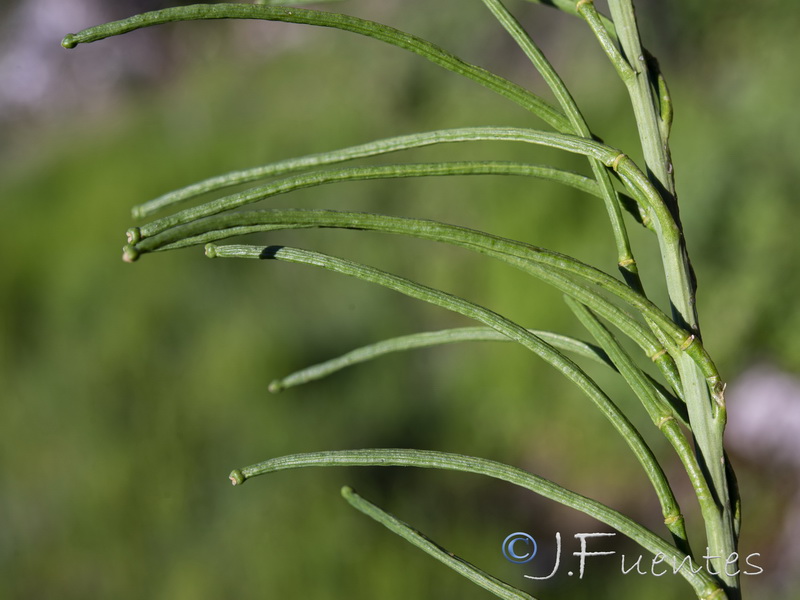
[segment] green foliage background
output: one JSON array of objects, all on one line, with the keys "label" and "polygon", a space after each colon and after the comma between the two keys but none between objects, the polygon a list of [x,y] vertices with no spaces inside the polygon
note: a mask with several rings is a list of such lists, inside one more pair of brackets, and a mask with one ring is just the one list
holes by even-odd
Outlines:
[{"label": "green foliage background", "polygon": [[[544,599],[595,598],[600,585],[607,597],[685,598],[683,581],[619,575],[618,562],[590,563],[585,582],[563,575],[535,586],[522,583],[524,569],[503,560],[499,543],[511,531],[529,531],[546,547],[560,530],[569,554],[572,532],[596,530],[597,524],[507,486],[470,476],[398,470],[307,470],[269,476],[235,490],[225,480],[230,469],[277,455],[327,449],[399,446],[462,452],[516,464],[629,513],[658,529],[656,504],[622,442],[571,387],[522,349],[501,344],[447,347],[386,359],[274,397],[265,390],[273,377],[384,337],[465,324],[454,316],[366,285],[291,265],[205,260],[200,250],[146,257],[133,267],[118,260],[131,205],[203,177],[264,162],[424,129],[473,125],[536,125],[517,107],[410,55],[352,36],[298,29],[276,46],[271,25],[254,47],[259,27],[214,23],[169,28],[174,55],[156,84],[122,80],[113,107],[62,113],[58,120],[5,121],[0,144],[0,598],[329,598],[484,597],[480,591],[346,506],[337,491],[346,483],[472,562]],[[670,82],[676,108],[673,149],[685,227],[700,284],[699,303],[707,344],[728,379],[756,361],[769,360],[788,372],[800,371],[799,246],[800,213],[796,204],[800,80],[788,63],[796,53],[800,12],[781,1],[736,2],[641,2],[642,29]],[[611,271],[614,255],[602,205],[549,184],[499,177],[347,184],[278,198],[278,205],[380,210],[393,214],[437,218],[563,250]],[[581,334],[555,293],[504,267],[456,250],[364,233],[321,232],[273,234],[268,243],[295,243],[404,273],[477,301],[530,326]],[[635,142],[624,93],[584,24],[540,6],[512,2],[567,79],[596,132],[612,145],[629,148]],[[347,3],[333,8],[381,20],[431,39],[471,60],[540,90],[542,86],[479,2]],[[745,597],[800,598],[770,578],[771,553],[792,475],[739,460],[745,507],[744,553],[761,552],[765,575],[745,580]],[[419,150],[409,161],[431,156],[547,160],[580,169],[580,163],[521,147],[490,146]],[[70,60],[98,60],[113,40],[75,51]],[[645,268],[657,268],[656,256],[638,251]],[[64,33],[93,23],[65,23]],[[618,539],[613,549],[637,553]],[[619,386],[621,405],[634,405]],[[250,45],[235,42],[245,31]]]}]

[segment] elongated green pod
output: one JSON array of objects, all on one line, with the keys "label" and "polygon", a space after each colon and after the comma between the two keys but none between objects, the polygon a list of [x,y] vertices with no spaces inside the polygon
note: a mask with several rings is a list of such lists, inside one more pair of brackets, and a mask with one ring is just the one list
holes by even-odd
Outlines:
[{"label": "elongated green pod", "polygon": [[150,26],[182,21],[218,19],[256,19],[328,27],[363,35],[412,52],[450,71],[462,75],[507,98],[533,113],[559,131],[569,131],[569,124],[564,115],[537,96],[526,89],[480,67],[466,62],[437,46],[418,37],[385,25],[343,14],[303,9],[233,3],[199,4],[170,8],[144,13],[122,20],[96,26],[64,37],[62,44],[65,48],[73,48],[81,43],[90,43]]},{"label": "elongated green pod", "polygon": [[[510,137],[514,129],[504,128],[474,128],[471,135],[464,130],[442,130],[388,138],[332,151],[308,155],[302,157],[283,160],[257,167],[235,171],[209,178],[155,198],[132,209],[134,218],[143,218],[163,209],[188,201],[201,195],[235,186],[323,166],[439,144],[466,142],[497,141],[524,141]],[[547,166],[530,165],[532,171],[528,175],[562,183],[602,198],[596,182],[584,176]],[[619,200],[625,203],[626,210],[638,218],[639,212],[631,210],[632,198],[624,196]],[[492,135],[492,131],[498,131],[497,137]],[[534,167],[538,169],[539,173],[533,172]]]},{"label": "elongated green pod", "polygon": [[[277,392],[323,378],[341,370],[391,353],[461,342],[488,341],[511,341],[508,337],[488,327],[465,327],[438,331],[420,333],[388,339],[356,349],[336,358],[308,367],[272,382],[269,387],[270,392]],[[602,349],[571,337],[547,331],[529,330],[533,334],[560,350],[571,352],[616,369]]]},{"label": "elongated green pod", "polygon": [[342,495],[353,507],[386,527],[393,532],[479,586],[496,596],[505,600],[537,600],[534,597],[498,579],[479,569],[467,561],[447,550],[407,524],[368,501],[355,492],[352,488],[346,486],[341,489]]},{"label": "elongated green pod", "polygon": [[382,466],[430,468],[479,474],[511,483],[586,514],[611,527],[633,540],[652,553],[663,556],[666,563],[678,570],[702,600],[725,600],[727,596],[716,581],[702,569],[693,570],[685,554],[643,526],[624,515],[597,501],[571,491],[551,481],[509,465],[481,458],[441,452],[406,449],[364,449],[297,454],[270,459],[261,463],[234,470],[230,475],[231,482],[237,486],[254,477],[283,470],[310,467]]}]

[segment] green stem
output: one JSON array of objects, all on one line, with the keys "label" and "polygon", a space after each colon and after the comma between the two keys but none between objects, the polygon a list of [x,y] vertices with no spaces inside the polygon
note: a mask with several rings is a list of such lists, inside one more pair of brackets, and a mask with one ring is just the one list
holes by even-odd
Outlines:
[{"label": "green stem", "polygon": [[670,165],[668,148],[663,142],[660,124],[660,103],[653,93],[654,83],[651,79],[644,50],[641,44],[633,7],[630,0],[609,0],[609,6],[616,28],[617,35],[629,69],[623,77],[631,98],[646,164],[651,174],[662,190],[673,197],[675,192],[674,181]]},{"label": "green stem", "polygon": [[[727,575],[725,560],[736,552],[736,538],[730,491],[728,487],[728,469],[721,439],[725,423],[725,409],[721,381],[717,380],[710,389],[705,385],[708,379],[699,373],[695,365],[684,356],[678,355],[676,360],[684,386],[685,399],[702,466],[708,473],[717,506],[716,515],[704,515],[709,547],[712,555],[720,557],[711,562],[734,599],[739,596],[739,577]],[[608,0],[623,52],[635,76],[626,80],[632,103],[648,171],[653,184],[665,200],[680,233],[680,224],[675,196],[674,176],[666,135],[669,129],[663,119],[671,120],[671,110],[664,111],[665,103],[661,97],[666,89],[664,83],[653,79],[642,49],[633,6],[630,0]],[[669,295],[675,320],[683,324],[699,338],[700,334],[695,302],[695,282],[682,234],[667,243],[659,232]]]}]

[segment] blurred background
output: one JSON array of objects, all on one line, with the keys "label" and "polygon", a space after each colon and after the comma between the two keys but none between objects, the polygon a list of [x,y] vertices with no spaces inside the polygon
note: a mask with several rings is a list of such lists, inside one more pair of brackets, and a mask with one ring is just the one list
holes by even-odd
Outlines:
[{"label": "blurred background", "polygon": [[[176,599],[298,597],[313,599],[491,597],[351,508],[338,495],[345,483],[481,568],[544,599],[624,598],[683,599],[692,593],[681,578],[620,575],[619,554],[636,557],[639,549],[619,538],[603,544],[618,555],[590,560],[583,582],[563,572],[542,583],[522,578],[551,572],[556,531],[562,534],[564,562],[577,547],[573,533],[607,531],[607,527],[503,483],[468,475],[405,469],[312,469],[280,473],[234,488],[226,481],[229,470],[280,455],[316,450],[373,447],[416,447],[481,456],[518,465],[625,512],[664,534],[655,498],[623,442],[574,387],[523,349],[502,343],[451,346],[392,356],[277,395],[266,392],[271,379],[386,337],[469,324],[452,314],[337,275],[288,264],[205,260],[200,249],[146,256],[134,266],[119,261],[132,205],[202,178],[266,162],[427,129],[476,125],[541,126],[518,107],[411,54],[348,34],[281,24],[212,22],[164,26],[66,51],[58,44],[66,32],[175,3],[152,0],[4,0],[0,13],[0,598]],[[743,1],[638,1],[643,37],[669,79],[676,113],[672,145],[683,219],[700,284],[698,301],[706,343],[729,382],[729,445],[744,497],[743,556],[753,553],[764,574],[743,578],[747,598],[796,599],[800,558],[800,305],[797,182],[800,78],[791,63],[798,50],[799,11],[784,0]],[[613,272],[615,259],[602,204],[548,183],[493,177],[353,183],[275,198],[272,205],[376,211],[444,220],[557,249]],[[260,237],[267,244],[293,244],[363,261],[467,297],[527,325],[586,337],[554,292],[511,269],[454,249],[373,234],[344,231],[313,231]],[[351,1],[325,6],[408,30],[544,94],[544,85],[479,1]],[[542,5],[508,1],[565,77],[598,136],[633,155],[636,141],[624,90],[583,23]],[[488,144],[428,149],[385,160],[485,158],[547,162],[586,171],[581,160],[527,147]],[[587,364],[587,369],[642,426],[670,475],[698,538],[698,514],[679,466],[619,381]],[[539,540],[540,558],[524,567],[507,562],[499,550],[504,537],[525,531]],[[658,273],[651,236],[631,226],[642,270]],[[646,282],[663,307],[664,293],[652,275]]]}]

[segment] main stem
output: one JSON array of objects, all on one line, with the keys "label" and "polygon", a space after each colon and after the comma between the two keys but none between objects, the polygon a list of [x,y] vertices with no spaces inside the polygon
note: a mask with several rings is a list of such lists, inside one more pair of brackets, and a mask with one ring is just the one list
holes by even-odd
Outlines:
[{"label": "main stem", "polygon": [[[626,81],[632,102],[649,177],[672,214],[676,229],[665,232],[657,223],[656,227],[661,246],[669,295],[675,320],[699,337],[700,333],[695,304],[695,283],[681,231],[676,199],[672,165],[658,107],[665,99],[656,97],[641,42],[631,0],[609,0],[609,6],[623,52],[632,70],[632,76]],[[705,522],[709,553],[714,569],[727,588],[730,600],[740,599],[738,576],[728,574],[726,560],[736,552],[734,521],[722,442],[722,435],[725,424],[725,408],[721,392],[713,393],[694,363],[685,352],[678,352],[675,358],[680,372],[691,425],[700,459],[709,479],[714,495],[715,510],[704,510]]]}]

